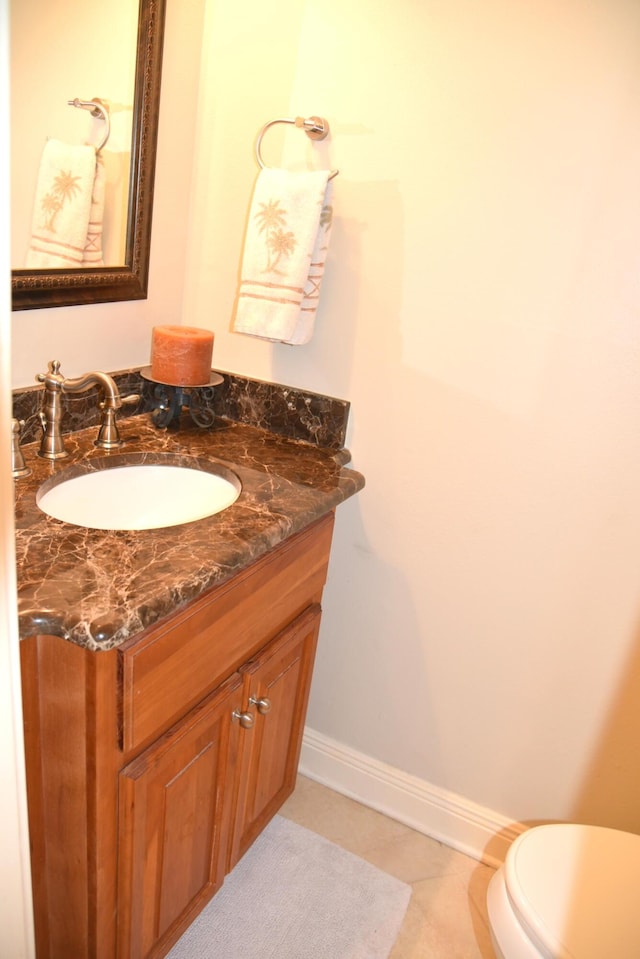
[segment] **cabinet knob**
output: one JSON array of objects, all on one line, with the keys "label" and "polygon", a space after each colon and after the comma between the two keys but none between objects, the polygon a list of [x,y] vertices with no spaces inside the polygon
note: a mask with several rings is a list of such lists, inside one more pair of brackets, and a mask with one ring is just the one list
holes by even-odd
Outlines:
[{"label": "cabinet knob", "polygon": [[245,729],[249,729],[253,727],[255,722],[254,714],[249,712],[242,712],[238,710],[234,710],[232,714],[232,719],[239,721],[241,727]]},{"label": "cabinet knob", "polygon": [[249,704],[257,707],[259,713],[263,715],[267,714],[271,710],[272,706],[271,702],[268,698],[264,697],[259,699],[252,696],[249,699]]}]

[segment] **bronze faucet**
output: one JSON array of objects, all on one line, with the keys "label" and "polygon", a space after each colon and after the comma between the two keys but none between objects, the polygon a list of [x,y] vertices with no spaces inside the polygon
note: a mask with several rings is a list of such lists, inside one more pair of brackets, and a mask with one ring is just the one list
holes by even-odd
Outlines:
[{"label": "bronze faucet", "polygon": [[108,374],[98,371],[89,373],[74,379],[67,379],[60,374],[60,360],[49,361],[47,374],[38,374],[35,379],[45,385],[44,402],[40,417],[43,428],[43,434],[38,455],[45,458],[56,459],[67,456],[61,430],[62,408],[62,393],[80,393],[95,385],[101,386],[104,398],[100,405],[102,416],[99,433],[94,445],[104,449],[113,449],[122,445],[115,420],[115,413],[123,404],[116,384]]}]

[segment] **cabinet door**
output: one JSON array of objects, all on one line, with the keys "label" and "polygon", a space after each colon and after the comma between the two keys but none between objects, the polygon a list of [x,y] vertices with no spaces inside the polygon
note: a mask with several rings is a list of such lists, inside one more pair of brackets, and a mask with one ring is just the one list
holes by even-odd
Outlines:
[{"label": "cabinet door", "polygon": [[232,713],[241,707],[241,677],[236,673],[225,684],[121,771],[119,785],[120,815],[118,910],[118,956],[122,959],[138,959],[164,954],[221,885],[228,856],[229,831],[239,725],[232,721]]},{"label": "cabinet door", "polygon": [[228,868],[232,868],[294,789],[303,732],[320,620],[320,605],[314,604],[299,616],[250,662],[239,670],[243,676],[243,709],[255,718],[251,728],[241,730],[241,763],[235,805],[235,819]]}]

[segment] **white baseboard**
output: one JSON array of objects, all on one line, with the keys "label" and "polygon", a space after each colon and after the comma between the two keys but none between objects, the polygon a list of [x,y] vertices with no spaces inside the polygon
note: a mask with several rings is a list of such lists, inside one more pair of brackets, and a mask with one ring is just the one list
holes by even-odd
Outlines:
[{"label": "white baseboard", "polygon": [[299,770],[301,774],[388,816],[465,854],[495,867],[502,863],[509,845],[526,827],[507,819],[493,811],[369,757],[306,727],[303,740]]}]

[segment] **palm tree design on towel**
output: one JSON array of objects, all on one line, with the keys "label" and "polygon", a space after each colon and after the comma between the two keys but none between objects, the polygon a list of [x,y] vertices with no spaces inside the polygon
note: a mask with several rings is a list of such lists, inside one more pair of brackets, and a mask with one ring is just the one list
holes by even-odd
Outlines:
[{"label": "palm tree design on towel", "polygon": [[71,172],[61,170],[55,178],[52,190],[44,196],[41,202],[42,211],[44,216],[44,227],[52,232],[56,232],[54,220],[66,201],[73,199],[76,193],[80,191],[79,176],[72,176]]},{"label": "palm tree design on towel", "polygon": [[262,273],[272,272],[283,276],[283,271],[277,268],[278,264],[283,256],[291,256],[297,241],[294,233],[290,231],[285,232],[287,211],[281,207],[277,200],[272,200],[267,203],[260,203],[261,210],[255,214],[255,218],[259,223],[259,233],[266,233],[265,242],[267,258],[267,264]]}]

